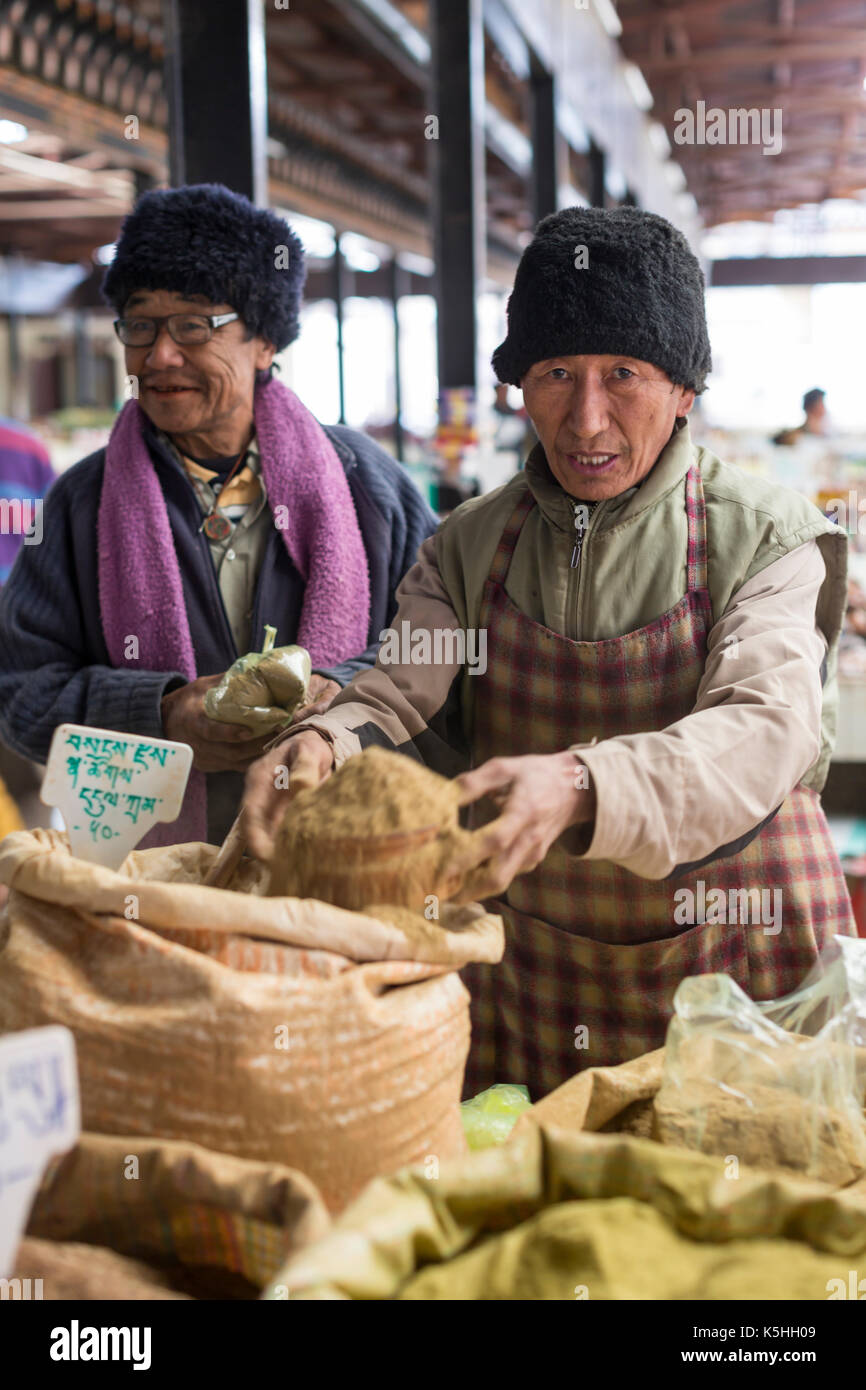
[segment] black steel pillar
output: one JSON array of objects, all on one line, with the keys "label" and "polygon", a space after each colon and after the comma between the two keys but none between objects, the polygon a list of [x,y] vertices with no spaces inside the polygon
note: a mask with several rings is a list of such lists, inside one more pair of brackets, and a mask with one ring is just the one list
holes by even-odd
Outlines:
[{"label": "black steel pillar", "polygon": [[263,206],[267,204],[267,157],[266,73],[263,0],[163,0],[166,47],[166,85],[169,101],[170,177],[172,185],[208,182],[220,182]]},{"label": "black steel pillar", "polygon": [[603,208],[606,204],[605,175],[605,152],[591,139],[588,157],[589,161],[589,174],[590,184],[588,195],[591,205]]},{"label": "black steel pillar", "polygon": [[340,242],[340,236],[338,232],[335,236],[335,247],[333,259],[333,290],[336,316],[337,338],[337,352],[339,407],[339,424],[345,424],[345,380],[343,327],[344,323],[344,300],[348,291],[348,273]]},{"label": "black steel pillar", "polygon": [[395,254],[390,263],[390,290],[393,314],[394,344],[395,419],[394,424],[394,446],[397,459],[402,462],[404,458],[404,438],[402,420],[401,346],[399,314],[399,305],[401,297],[408,292],[408,274],[399,264]]},{"label": "black steel pillar", "polygon": [[484,43],[481,0],[429,0],[429,30],[432,49],[432,111],[438,122],[437,138],[431,140],[432,198],[436,292],[438,312],[438,366],[440,392],[452,388],[475,388],[477,347],[476,296],[485,269],[484,86]]},{"label": "black steel pillar", "polygon": [[530,123],[532,151],[531,198],[533,222],[537,224],[543,218],[558,210],[558,142],[555,107],[555,89],[554,78],[537,60],[533,59],[529,90],[530,100]]}]

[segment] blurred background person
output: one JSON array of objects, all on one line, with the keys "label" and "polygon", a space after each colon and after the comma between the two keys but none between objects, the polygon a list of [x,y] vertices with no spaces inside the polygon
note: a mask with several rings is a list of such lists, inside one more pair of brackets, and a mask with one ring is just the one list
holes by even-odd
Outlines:
[{"label": "blurred background person", "polygon": [[826,392],[819,388],[812,388],[805,393],[802,402],[804,420],[799,427],[780,431],[773,439],[774,444],[792,446],[803,436],[825,436],[829,434],[829,416],[825,402]]},{"label": "blurred background person", "polygon": [[[47,450],[34,434],[13,420],[0,417],[0,585],[5,584],[28,529],[55,476]],[[49,811],[37,799],[42,773],[38,766],[0,744],[0,838],[22,826],[24,820],[31,824],[48,824]]]},{"label": "blurred background person", "polygon": [[[24,538],[24,531],[32,518],[36,504],[41,502],[54,479],[54,474],[47,451],[37,438],[24,427],[9,419],[0,418],[0,585],[5,584]],[[24,526],[17,524],[17,517],[23,518]]]},{"label": "blurred background person", "polygon": [[505,452],[513,454],[515,458],[515,469],[522,468],[525,458],[537,442],[537,438],[524,408],[517,408],[509,403],[509,388],[508,384],[496,383],[493,409],[494,417],[494,444],[497,452]]}]

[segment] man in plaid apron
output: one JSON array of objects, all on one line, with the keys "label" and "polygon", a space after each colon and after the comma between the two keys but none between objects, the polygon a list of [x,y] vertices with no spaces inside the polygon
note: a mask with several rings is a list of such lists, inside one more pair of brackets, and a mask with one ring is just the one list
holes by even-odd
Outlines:
[{"label": "man in plaid apron", "polygon": [[[663,1044],[675,989],[686,975],[724,971],[758,1000],[796,989],[831,936],[855,931],[845,883],[819,800],[833,741],[836,647],[845,598],[845,538],[807,499],[728,467],[690,441],[686,417],[710,367],[700,268],[681,235],[663,219],[632,209],[570,209],[544,220],[521,261],[509,307],[509,333],[493,359],[500,380],[520,385],[540,441],[522,473],[504,487],[457,510],[423,548],[400,589],[395,631],[465,634],[463,658],[426,665],[382,652],[376,670],[357,677],[326,714],[304,723],[247,780],[253,848],[266,856],[279,807],[272,762],[321,776],[370,742],[398,748],[450,773],[460,772],[465,801],[477,823],[491,821],[473,890],[504,916],[507,945],[502,964],[463,972],[472,996],[473,1037],[465,1093],[502,1081],[525,1083],[535,1100],[583,1067],[621,1062]],[[575,246],[588,248],[588,269],[576,269]]]}]

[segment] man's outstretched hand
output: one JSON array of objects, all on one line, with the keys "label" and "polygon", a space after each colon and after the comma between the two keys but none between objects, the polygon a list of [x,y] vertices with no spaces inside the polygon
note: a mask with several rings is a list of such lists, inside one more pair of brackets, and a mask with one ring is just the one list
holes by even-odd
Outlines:
[{"label": "man's outstretched hand", "polygon": [[273,852],[274,842],[287,805],[299,791],[316,786],[328,777],[333,769],[333,752],[330,743],[319,734],[311,730],[304,730],[292,736],[258,759],[248,770],[245,783],[244,802],[247,843],[252,854],[261,861],[268,862]]},{"label": "man's outstretched hand", "polygon": [[292,725],[299,723],[315,715],[323,714],[327,711],[336,695],[340,693],[342,688],[337,682],[315,673],[310,678],[307,695],[307,703],[296,711],[291,720]]},{"label": "man's outstretched hand", "polygon": [[457,903],[500,896],[516,876],[530,871],[542,862],[551,846],[567,827],[592,820],[595,814],[595,794],[587,768],[569,752],[550,755],[527,755],[511,758],[494,758],[456,779],[462,791],[461,805],[468,805],[486,796],[499,808],[499,816],[476,835],[477,867],[467,876],[462,893],[453,900]]}]

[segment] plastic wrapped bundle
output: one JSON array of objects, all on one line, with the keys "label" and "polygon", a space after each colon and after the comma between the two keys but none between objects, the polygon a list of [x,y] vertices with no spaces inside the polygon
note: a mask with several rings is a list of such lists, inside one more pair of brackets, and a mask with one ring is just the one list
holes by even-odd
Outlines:
[{"label": "plastic wrapped bundle", "polygon": [[305,648],[295,645],[273,648],[276,629],[267,626],[265,646],[261,653],[249,653],[235,661],[217,686],[208,691],[205,697],[205,710],[209,717],[224,722],[244,725],[260,734],[266,734],[290,724],[294,712],[305,703],[311,676],[311,659]]},{"label": "plastic wrapped bundle", "polygon": [[468,1147],[473,1150],[481,1149],[504,1143],[510,1135],[519,1117],[532,1107],[527,1086],[507,1083],[497,1083],[461,1104],[461,1116]]},{"label": "plastic wrapped bundle", "polygon": [[663,1080],[655,1102],[655,1136],[663,1142],[735,1159],[751,1166],[786,1169],[838,1185],[849,1182],[866,1170],[866,1127],[862,1108],[866,1077],[866,942],[837,937],[797,993],[784,999],[760,1003],[752,1002],[732,979],[723,975],[689,976],[679,985],[674,1001],[675,1014],[668,1031]]}]

